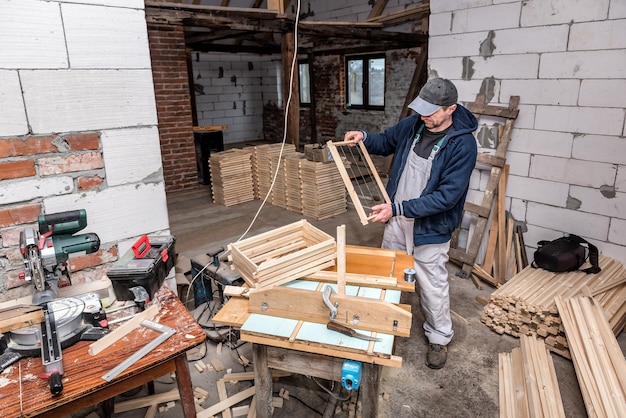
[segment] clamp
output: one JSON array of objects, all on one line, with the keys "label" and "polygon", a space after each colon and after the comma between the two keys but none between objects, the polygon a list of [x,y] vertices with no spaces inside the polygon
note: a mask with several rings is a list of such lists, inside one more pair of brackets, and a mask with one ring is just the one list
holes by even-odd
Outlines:
[{"label": "clamp", "polygon": [[329,317],[330,321],[334,321],[337,315],[339,302],[332,303],[330,299],[330,295],[333,293],[336,293],[333,288],[329,285],[326,285],[324,289],[323,296],[323,298],[324,302],[330,310],[330,315]]}]

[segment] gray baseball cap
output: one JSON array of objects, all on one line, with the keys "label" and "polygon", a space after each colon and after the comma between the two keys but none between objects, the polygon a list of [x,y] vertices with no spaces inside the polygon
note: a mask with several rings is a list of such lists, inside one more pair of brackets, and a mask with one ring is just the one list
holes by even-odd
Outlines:
[{"label": "gray baseball cap", "polygon": [[457,89],[451,81],[443,78],[435,78],[430,80],[423,86],[418,96],[407,106],[422,116],[430,116],[443,106],[449,106],[457,103],[458,97]]}]

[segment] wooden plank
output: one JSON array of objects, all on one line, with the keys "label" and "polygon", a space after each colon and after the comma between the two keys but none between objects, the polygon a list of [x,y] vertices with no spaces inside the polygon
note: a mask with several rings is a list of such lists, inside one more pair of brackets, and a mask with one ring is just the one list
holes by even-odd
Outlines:
[{"label": "wooden plank", "polygon": [[36,324],[38,324],[44,321],[44,313],[42,307],[33,305],[19,305],[19,306],[4,308],[0,310],[0,333],[4,333],[9,331]]},{"label": "wooden plank", "polygon": [[366,20],[368,20],[377,17],[381,15],[388,2],[388,0],[377,0],[369,14]]},{"label": "wooden plank", "polygon": [[497,274],[494,274],[495,279],[500,283],[505,283],[506,267],[506,189],[506,185],[508,170],[506,164],[502,173],[499,177],[497,206],[498,213],[497,217],[498,221],[498,242],[497,267],[498,269]]},{"label": "wooden plank", "polygon": [[[265,346],[272,349],[278,348],[291,349],[301,352],[318,354],[326,356],[335,357],[345,359],[346,355],[346,351],[321,346],[299,343],[291,343],[287,340],[278,339],[242,331],[241,334],[241,340]],[[402,357],[391,355],[390,357],[372,356],[366,353],[350,352],[350,357],[352,360],[359,361],[386,366],[400,368],[402,367]]]},{"label": "wooden plank", "polygon": [[[216,384],[218,395],[220,402],[224,402],[228,397],[228,396],[224,380],[220,379],[216,381]],[[222,418],[232,418],[233,415],[229,407],[227,407],[222,410]]]},{"label": "wooden plank", "polygon": [[496,205],[493,211],[493,215],[491,220],[491,224],[488,238],[487,247],[482,267],[484,271],[491,275],[492,270],[493,266],[496,249],[496,245],[498,236],[498,212],[497,208],[499,204],[496,201]]},{"label": "wooden plank", "polygon": [[[387,288],[393,288],[397,287],[397,279],[394,277],[390,277],[369,275],[353,273],[345,273],[345,283],[351,285],[368,287]],[[317,271],[319,272],[312,273],[302,278],[329,283],[338,283],[338,273],[331,271]]]},{"label": "wooden plank", "polygon": [[180,395],[178,389],[176,388],[167,392],[143,397],[115,403],[114,408],[114,413],[116,414],[136,409],[147,407],[180,399]]},{"label": "wooden plank", "polygon": [[[250,295],[248,312],[319,323],[328,323],[330,310],[323,301],[322,292],[316,292],[293,288],[274,287],[258,290]],[[411,313],[401,306],[369,298],[332,294],[331,303],[339,303],[339,314],[336,319],[341,322],[352,323],[353,318],[359,317],[358,324],[353,324],[353,328],[402,336],[409,336],[411,325]],[[307,309],[303,310],[304,305]]]},{"label": "wooden plank", "polygon": [[345,295],[346,279],[346,230],[345,225],[341,225],[337,227],[337,292],[341,295]]},{"label": "wooden plank", "polygon": [[95,356],[114,343],[125,336],[136,328],[140,326],[140,323],[144,320],[152,320],[158,312],[160,308],[158,304],[154,304],[142,312],[139,313],[135,316],[103,337],[96,341],[90,345],[88,351],[91,356]]},{"label": "wooden plank", "polygon": [[[254,380],[254,372],[239,372],[237,373],[228,373],[223,376],[222,380],[229,382],[236,382],[250,380]],[[289,376],[292,374],[286,371],[278,370],[271,370],[272,379]]]},{"label": "wooden plank", "polygon": [[476,101],[468,104],[468,108],[471,112],[475,114],[499,117],[506,118],[516,119],[519,113],[519,109],[517,109],[517,106],[511,108],[511,100],[516,100],[513,98],[517,97],[517,101],[519,102],[519,96],[512,96],[508,108],[504,108],[500,106],[490,105],[485,104],[485,96],[481,94],[477,96]]},{"label": "wooden plank", "polygon": [[255,391],[255,386],[253,386],[232,396],[202,411],[197,414],[197,418],[209,418],[242,401],[254,395]]}]

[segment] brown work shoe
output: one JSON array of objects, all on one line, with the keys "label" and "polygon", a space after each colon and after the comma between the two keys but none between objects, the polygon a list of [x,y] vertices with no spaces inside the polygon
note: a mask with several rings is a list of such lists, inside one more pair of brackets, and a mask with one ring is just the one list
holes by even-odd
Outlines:
[{"label": "brown work shoe", "polygon": [[441,369],[445,365],[447,357],[447,346],[436,344],[429,344],[428,352],[427,355],[426,364],[429,368],[436,369]]}]

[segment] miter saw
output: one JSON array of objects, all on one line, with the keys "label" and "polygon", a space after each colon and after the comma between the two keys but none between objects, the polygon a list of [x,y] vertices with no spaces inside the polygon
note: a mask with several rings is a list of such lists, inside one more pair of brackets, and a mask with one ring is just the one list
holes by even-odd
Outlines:
[{"label": "miter saw", "polygon": [[31,281],[34,287],[32,303],[44,307],[44,320],[39,327],[32,326],[11,331],[9,349],[25,356],[35,356],[41,354],[45,372],[40,376],[49,379],[51,394],[56,395],[60,394],[63,388],[62,382],[63,368],[61,350],[79,340],[89,326],[101,327],[101,320],[105,315],[97,295],[91,294],[76,297],[57,299],[59,284],[71,284],[70,272],[68,262],[69,254],[82,252],[89,254],[99,250],[100,240],[96,233],[75,234],[87,226],[86,210],[82,209],[73,211],[38,216],[38,231],[30,226],[20,233],[20,250],[24,259],[25,271],[22,276],[26,281]]}]

